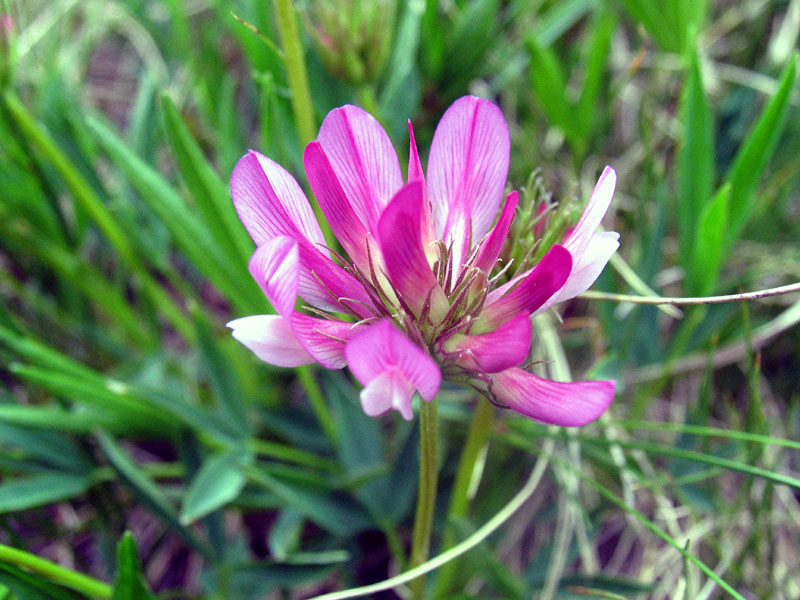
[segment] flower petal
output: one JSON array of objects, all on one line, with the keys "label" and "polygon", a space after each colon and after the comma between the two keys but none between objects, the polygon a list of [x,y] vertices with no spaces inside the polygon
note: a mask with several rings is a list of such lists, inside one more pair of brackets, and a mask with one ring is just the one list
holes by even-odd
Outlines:
[{"label": "flower petal", "polygon": [[403,184],[402,174],[396,153],[385,131],[373,116],[358,107],[347,105],[330,112],[324,120],[317,139],[322,146],[356,215],[369,231],[373,231],[383,208]]},{"label": "flower petal", "polygon": [[405,420],[410,421],[413,417],[412,400],[415,389],[397,370],[389,370],[383,372],[369,382],[360,393],[360,399],[364,412],[369,416],[377,416],[383,414],[391,409],[397,410]]},{"label": "flower petal", "polygon": [[478,335],[456,335],[444,344],[444,350],[449,353],[454,353],[459,355],[457,362],[468,369],[472,369],[487,373],[495,373],[518,365],[528,357],[531,343],[531,321],[528,315],[520,314],[492,332]]},{"label": "flower petal", "polygon": [[295,367],[315,362],[314,358],[308,353],[298,341],[291,329],[283,318],[277,315],[254,315],[230,321],[227,326],[232,329],[232,336],[249,349],[265,362],[282,367]]},{"label": "flower petal", "polygon": [[342,245],[352,261],[358,265],[367,267],[368,262],[366,244],[367,246],[368,232],[364,224],[355,213],[349,199],[336,176],[328,158],[319,142],[311,142],[306,148],[303,158],[307,177],[316,198],[335,235]]},{"label": "flower petal", "polygon": [[513,221],[518,203],[518,194],[515,190],[507,195],[505,204],[498,220],[494,227],[481,243],[479,250],[473,262],[474,266],[489,274],[494,266],[499,256],[508,235],[509,230]]},{"label": "flower petal", "polygon": [[336,369],[343,368],[347,363],[345,355],[345,343],[362,327],[356,327],[351,323],[335,320],[322,319],[295,312],[292,317],[292,329],[299,342],[312,357],[323,366],[330,369]]},{"label": "flower petal", "polygon": [[358,331],[347,343],[345,350],[348,366],[358,380],[366,386],[362,394],[362,403],[367,414],[378,414],[392,408],[398,409],[405,418],[410,418],[412,390],[418,390],[422,399],[428,401],[432,400],[438,392],[441,382],[441,373],[435,362],[425,351],[410,340],[399,330],[392,325],[391,319],[384,319]]},{"label": "flower petal", "polygon": [[577,258],[578,262],[573,267],[571,274],[563,288],[556,294],[557,302],[568,300],[587,290],[599,276],[613,254],[619,246],[619,234],[615,232],[601,232],[595,234],[590,240],[585,252]]},{"label": "flower petal", "polygon": [[430,301],[430,314],[436,323],[445,316],[449,306],[448,302],[428,262],[422,240],[422,215],[426,207],[421,182],[417,180],[409,183],[400,190],[385,209],[378,224],[378,242],[391,283],[397,294],[419,318],[427,301]]},{"label": "flower petal", "polygon": [[603,171],[594,188],[589,201],[577,224],[567,237],[563,244],[571,253],[576,263],[580,263],[580,257],[586,252],[590,242],[609,207],[612,199],[616,183],[616,172],[608,165]]},{"label": "flower petal", "polygon": [[298,293],[299,266],[298,261],[298,245],[295,239],[285,236],[279,236],[267,241],[254,252],[249,264],[250,272],[278,313],[287,318],[293,312]]},{"label": "flower petal", "polygon": [[453,245],[456,270],[460,267],[469,250],[469,237],[476,241],[483,237],[493,221],[502,198],[508,171],[510,142],[507,124],[498,107],[489,101],[472,96],[466,96],[458,100],[445,112],[434,134],[427,171],[428,191],[433,205],[437,232],[440,238]]},{"label": "flower petal", "polygon": [[473,331],[481,333],[492,330],[513,318],[520,313],[528,315],[537,310],[563,286],[570,274],[572,265],[572,259],[569,252],[563,247],[559,245],[554,245],[534,268],[526,274],[519,284],[499,299],[485,307],[477,321]]},{"label": "flower petal", "polygon": [[518,368],[512,368],[490,376],[491,380],[490,393],[501,403],[523,415],[543,423],[564,426],[580,426],[585,425],[597,419],[607,410],[614,398],[615,381],[558,382],[544,379]]},{"label": "flower petal", "polygon": [[256,244],[260,246],[276,236],[285,236],[309,240],[313,244],[324,245],[324,238],[311,208],[302,190],[294,178],[282,167],[268,158],[255,151],[251,151],[239,160],[231,176],[231,191],[234,204],[240,219]]}]

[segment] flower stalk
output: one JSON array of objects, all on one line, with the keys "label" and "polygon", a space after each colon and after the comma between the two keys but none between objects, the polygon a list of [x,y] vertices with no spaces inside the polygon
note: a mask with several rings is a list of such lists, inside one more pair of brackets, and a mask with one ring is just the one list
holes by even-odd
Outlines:
[{"label": "flower stalk", "polygon": [[[428,402],[421,402],[420,417],[420,451],[419,484],[410,558],[410,567],[415,567],[425,562],[428,558],[437,491],[438,475],[438,402],[435,398]],[[416,600],[422,600],[424,591],[424,578],[422,576],[411,582],[412,597]]]},{"label": "flower stalk", "polygon": [[[474,496],[475,484],[481,470],[482,458],[485,454],[491,432],[495,410],[493,404],[479,398],[475,410],[461,455],[449,504],[447,523],[442,542],[442,550],[448,550],[456,544],[456,538],[452,525],[456,521],[466,517],[470,499]],[[437,577],[434,598],[446,597],[456,571],[457,561],[453,560],[443,566]]]}]

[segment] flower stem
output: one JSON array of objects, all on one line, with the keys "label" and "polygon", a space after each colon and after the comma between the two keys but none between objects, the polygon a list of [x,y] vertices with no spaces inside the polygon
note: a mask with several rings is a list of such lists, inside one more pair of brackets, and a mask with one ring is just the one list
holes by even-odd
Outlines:
[{"label": "flower stem", "polygon": [[[303,148],[316,137],[316,126],[302,44],[297,24],[295,10],[291,0],[274,0],[277,21],[283,53],[283,58],[291,94],[291,100],[300,142]],[[336,241],[318,203],[312,202],[314,212],[327,244],[331,248],[336,248]]]},{"label": "flower stem", "polygon": [[[468,434],[461,455],[456,477],[450,499],[447,522],[442,543],[442,550],[449,550],[456,542],[456,537],[452,526],[453,522],[466,516],[470,497],[474,494],[475,482],[481,471],[482,461],[488,443],[494,416],[494,408],[492,404],[480,398],[475,409]],[[443,566],[439,573],[436,583],[434,598],[446,598],[456,571],[457,561],[453,560]]]},{"label": "flower stem", "polygon": [[6,562],[51,580],[55,582],[92,598],[107,599],[111,598],[113,590],[110,585],[92,578],[65,568],[27,552],[0,544],[0,562]]},{"label": "flower stem", "polygon": [[[434,398],[431,402],[422,401],[420,415],[420,451],[419,482],[417,502],[413,532],[410,564],[412,568],[423,563],[428,558],[437,489],[438,469],[438,419],[437,404],[438,400]],[[419,577],[411,582],[412,598],[416,600],[422,600],[424,591],[424,577]]]}]

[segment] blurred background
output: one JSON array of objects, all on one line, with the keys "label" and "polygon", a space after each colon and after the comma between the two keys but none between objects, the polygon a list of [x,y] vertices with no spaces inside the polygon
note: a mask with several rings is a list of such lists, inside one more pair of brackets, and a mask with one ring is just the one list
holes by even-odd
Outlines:
[{"label": "blurred background", "polygon": [[[251,600],[301,598],[385,579],[404,570],[416,494],[418,429],[395,416],[372,419],[362,414],[350,374],[310,368],[283,371],[260,362],[230,337],[226,321],[272,310],[246,269],[254,247],[233,211],[227,182],[235,162],[252,147],[287,167],[305,187],[301,154],[328,110],[349,102],[360,105],[382,121],[405,164],[410,117],[424,161],[436,123],[452,100],[469,93],[497,101],[510,125],[512,145],[509,187],[523,190],[524,207],[544,199],[581,208],[605,164],[618,171],[618,188],[604,227],[621,232],[621,249],[593,289],[609,292],[694,297],[764,289],[800,281],[800,91],[795,77],[800,1],[587,0],[297,1],[275,0],[2,0],[0,15],[0,542],[114,585],[94,597]],[[448,506],[476,398],[473,391],[449,386],[441,393],[440,493],[432,554],[470,536],[521,489],[538,458],[548,467],[527,503],[487,540],[428,580],[430,598],[799,598],[800,588],[800,382],[800,297],[796,294],[747,303],[667,308],[580,298],[537,322],[533,357],[555,378],[615,378],[619,394],[608,415],[592,426],[567,432],[498,411],[488,444],[483,443],[465,507]],[[0,555],[0,599],[83,598],[83,594],[3,551]],[[303,92],[303,66],[291,61],[304,56],[310,104]],[[399,598],[401,590],[371,597]]]}]

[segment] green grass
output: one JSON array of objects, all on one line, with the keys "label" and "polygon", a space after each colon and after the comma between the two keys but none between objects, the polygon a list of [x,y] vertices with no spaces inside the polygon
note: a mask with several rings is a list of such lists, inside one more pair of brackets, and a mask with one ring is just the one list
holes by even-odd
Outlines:
[{"label": "green grass", "polygon": [[[593,289],[608,292],[679,296],[718,295],[776,287],[800,280],[800,94],[796,73],[800,2],[661,2],[586,0],[483,0],[387,2],[380,22],[367,10],[370,36],[348,19],[360,13],[324,7],[292,17],[287,1],[4,0],[0,10],[14,21],[0,34],[0,598],[226,599],[303,598],[372,584],[408,570],[418,472],[419,425],[395,417],[369,418],[359,409],[356,386],[345,371],[277,369],[256,360],[223,326],[231,318],[273,311],[246,269],[253,245],[233,210],[227,185],[234,163],[251,147],[291,169],[303,186],[302,151],[329,109],[352,102],[376,113],[405,162],[409,117],[424,160],[436,123],[451,101],[470,92],[496,100],[509,121],[512,143],[510,186],[521,189],[536,168],[556,201],[584,203],[603,165],[613,165],[620,181],[605,227],[621,232],[620,252]],[[422,565],[430,598],[796,598],[800,593],[800,299],[795,293],[738,305],[690,306],[674,309],[582,299],[536,321],[533,359],[543,374],[555,378],[615,378],[620,391],[608,415],[578,432],[548,428],[498,410],[476,414],[490,431],[484,442],[469,390],[447,387],[439,396],[439,493],[429,562]],[[328,32],[343,48],[317,48]]]}]

